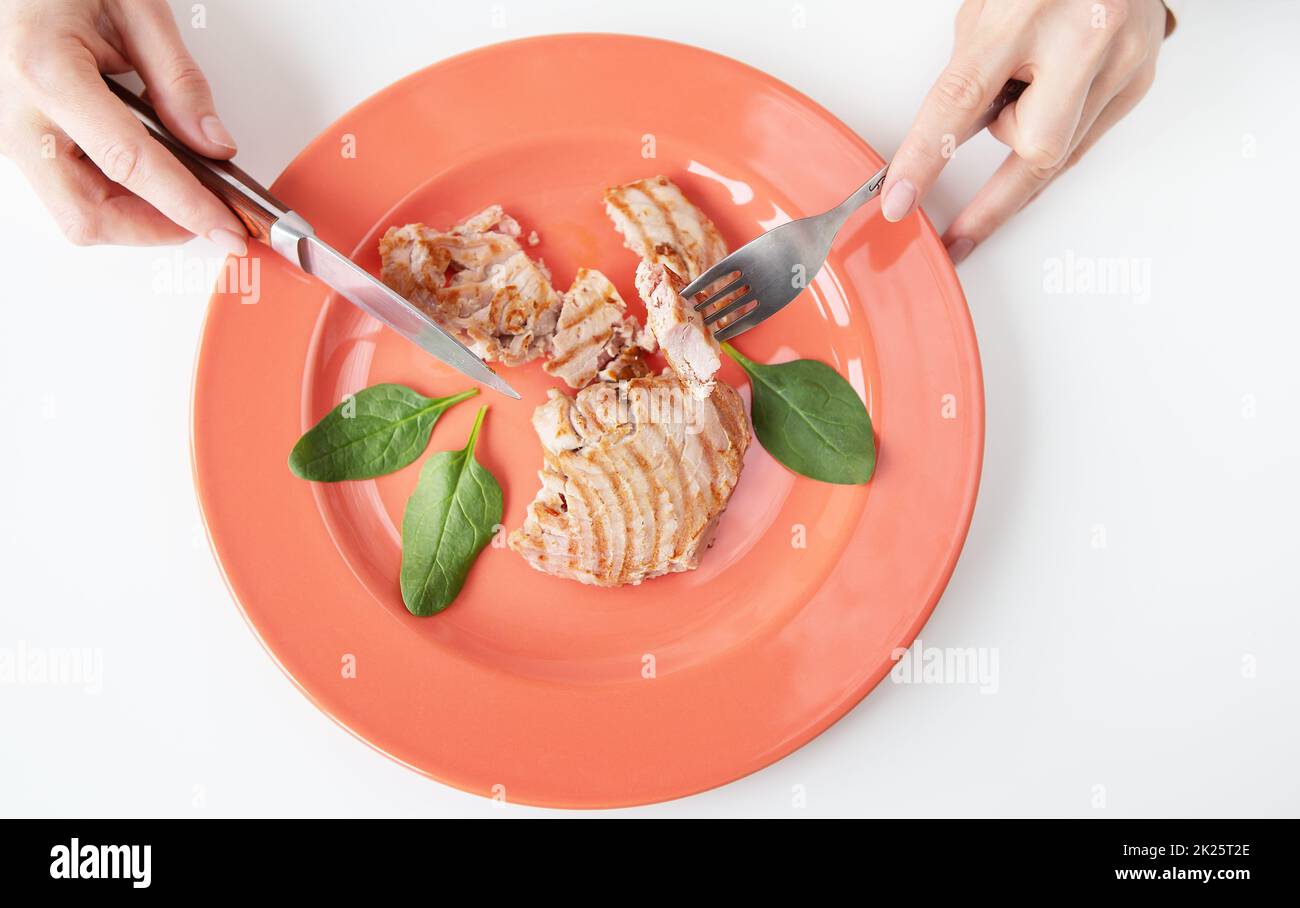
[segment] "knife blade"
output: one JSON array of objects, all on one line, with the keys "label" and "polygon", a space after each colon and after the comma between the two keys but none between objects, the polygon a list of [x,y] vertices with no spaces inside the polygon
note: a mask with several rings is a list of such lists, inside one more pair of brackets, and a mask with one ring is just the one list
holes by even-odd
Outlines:
[{"label": "knife blade", "polygon": [[111,79],[104,79],[112,92],[121,99],[151,134],[237,215],[253,239],[262,241],[299,268],[321,280],[352,303],[422,349],[468,377],[516,400],[521,396],[469,349],[437,324],[423,311],[316,236],[310,224],[232,162],[209,158],[192,151],[168,131],[152,107],[143,98]]}]

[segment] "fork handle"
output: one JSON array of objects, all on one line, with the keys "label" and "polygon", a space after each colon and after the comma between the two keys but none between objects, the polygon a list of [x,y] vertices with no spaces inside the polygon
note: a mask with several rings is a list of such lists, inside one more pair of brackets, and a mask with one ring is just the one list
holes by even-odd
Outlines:
[{"label": "fork handle", "polygon": [[[960,145],[992,124],[1004,108],[1018,99],[1028,85],[1022,81],[1013,79],[1008,81],[989,106],[974,123],[971,128],[955,145]],[[886,163],[880,170],[835,209],[841,214],[841,222],[864,204],[878,195],[885,181],[890,164]]]}]

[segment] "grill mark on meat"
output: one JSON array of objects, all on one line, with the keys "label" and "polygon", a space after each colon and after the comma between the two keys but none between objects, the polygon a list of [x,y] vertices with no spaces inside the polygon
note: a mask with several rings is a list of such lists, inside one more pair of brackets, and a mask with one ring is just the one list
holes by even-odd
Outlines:
[{"label": "grill mark on meat", "polygon": [[652,477],[642,470],[634,468],[627,461],[636,461],[639,457],[634,440],[628,439],[612,448],[619,456],[618,475],[628,490],[632,506],[628,516],[628,527],[629,549],[621,582],[625,582],[633,574],[636,565],[646,563],[653,555],[654,550],[647,545],[646,530],[651,529],[652,538],[654,522]]},{"label": "grill mark on meat", "polygon": [[[495,291],[489,305],[489,323],[492,325],[501,325],[503,315],[509,300],[509,292],[511,288],[506,287]],[[505,297],[506,302],[503,302],[503,297]]]},{"label": "grill mark on meat", "polygon": [[[579,534],[569,534],[567,553],[569,559],[568,564],[575,565],[579,563],[581,553],[580,548],[581,540]],[[569,509],[567,503],[567,492],[561,495],[561,499],[565,502],[565,513],[568,513]]]},{"label": "grill mark on meat", "polygon": [[[593,570],[597,575],[603,574],[607,568],[606,553],[607,549],[601,521],[594,519],[595,515],[586,488],[576,481],[565,482],[566,495],[577,500],[581,505],[580,511],[588,516],[587,524],[591,531],[593,547],[590,555],[596,561]],[[586,554],[581,547],[582,538],[574,534],[579,540],[579,556]]]},{"label": "grill mark on meat", "polygon": [[[685,554],[689,541],[690,527],[681,517],[685,512],[685,499],[681,494],[675,495],[671,503],[676,521],[671,538],[671,550],[673,558],[680,558]],[[686,490],[690,488],[690,477],[685,469],[684,446],[675,445],[670,438],[666,445],[670,458],[671,468],[676,478],[674,485],[677,489]]]},{"label": "grill mark on meat", "polygon": [[[635,493],[628,480],[610,455],[593,452],[592,462],[604,465],[603,472],[609,483],[609,488],[615,504],[612,514],[620,524],[622,543],[622,555],[616,575],[617,581],[620,585],[625,583],[629,574],[633,551],[632,521],[629,511],[636,508]],[[611,513],[607,507],[604,513]]]},{"label": "grill mark on meat", "polygon": [[[698,442],[698,436],[693,436],[697,441],[697,445],[701,452],[701,457],[705,464],[705,475],[711,477],[716,475],[716,454],[713,450],[711,445]],[[715,506],[720,503],[714,483],[710,481],[709,486],[709,490],[711,502]]]},{"label": "grill mark on meat", "polygon": [[[654,557],[658,557],[662,532],[662,527],[657,508],[654,507],[653,489],[647,484],[647,489],[652,496],[649,518],[653,525],[653,533],[650,550]],[[654,471],[649,462],[637,448],[629,447],[630,455],[637,467],[637,474],[648,478],[654,476]]]},{"label": "grill mark on meat", "polygon": [[[613,305],[614,301],[607,296],[602,298],[594,299],[587,304],[586,306],[560,322],[560,327],[570,327],[590,317],[604,305]],[[568,315],[568,310],[565,310],[565,314]]]},{"label": "grill mark on meat", "polygon": [[[675,217],[671,211],[651,189],[647,189],[642,192],[647,196],[672,234],[674,254],[684,267],[686,264],[680,255],[676,255],[675,250],[680,250],[684,253],[689,251],[683,238]],[[661,187],[667,182],[661,177],[653,183]]]},{"label": "grill mark on meat", "polygon": [[[549,364],[553,367],[562,366],[572,361],[578,353],[585,353],[594,347],[602,345],[607,342],[597,335],[594,334],[584,340],[582,345],[569,350],[548,360]],[[605,305],[613,303],[607,298],[602,300],[594,300],[573,317],[561,323],[558,327],[563,328],[569,328],[590,317]]]},{"label": "grill mark on meat", "polygon": [[[605,197],[606,203],[618,209],[619,211],[626,219],[634,224],[639,224],[631,208],[621,196],[615,194],[615,190],[606,190]],[[625,239],[632,240],[631,236]]]},{"label": "grill mark on meat", "polygon": [[566,353],[560,356],[552,358],[549,362],[553,367],[559,367],[567,364],[573,360],[578,353],[584,353],[590,349],[594,344],[594,342],[588,342],[582,346],[573,348]]}]

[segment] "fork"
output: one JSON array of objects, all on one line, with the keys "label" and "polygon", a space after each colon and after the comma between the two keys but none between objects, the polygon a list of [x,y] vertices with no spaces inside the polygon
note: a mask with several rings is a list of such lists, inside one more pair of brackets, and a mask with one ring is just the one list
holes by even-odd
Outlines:
[{"label": "fork", "polygon": [[[887,164],[839,205],[820,215],[798,219],[769,230],[704,271],[682,291],[683,298],[692,299],[723,277],[735,273],[734,279],[695,306],[697,313],[715,307],[703,317],[704,324],[711,326],[728,316],[733,318],[713,332],[718,341],[729,340],[757,325],[788,305],[821,270],[836,234],[850,215],[879,194],[889,168]],[[1015,101],[1027,86],[1024,81],[1010,80],[957,146],[991,124],[1006,105]],[[752,303],[756,303],[745,313],[740,310]]]}]

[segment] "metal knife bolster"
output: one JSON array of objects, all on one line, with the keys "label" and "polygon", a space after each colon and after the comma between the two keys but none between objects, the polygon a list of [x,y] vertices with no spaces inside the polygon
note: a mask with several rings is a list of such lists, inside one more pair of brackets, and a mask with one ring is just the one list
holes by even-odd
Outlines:
[{"label": "metal knife bolster", "polygon": [[299,213],[289,210],[272,223],[269,232],[269,244],[274,251],[302,270],[306,270],[301,244],[306,238],[315,236],[314,228]]}]

